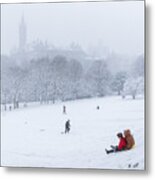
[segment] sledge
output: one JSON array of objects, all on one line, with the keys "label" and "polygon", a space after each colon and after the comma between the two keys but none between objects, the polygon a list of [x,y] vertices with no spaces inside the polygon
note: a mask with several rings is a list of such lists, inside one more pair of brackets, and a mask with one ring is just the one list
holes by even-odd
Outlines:
[{"label": "sledge", "polygon": [[[125,149],[121,151],[116,151],[116,146],[111,145],[110,147],[111,147],[113,151],[114,149],[114,153],[118,152],[116,153],[121,152],[123,152],[131,150],[135,148],[137,146],[135,145],[130,149]],[[107,149],[105,149],[106,153],[109,154],[111,153],[107,153]]]}]

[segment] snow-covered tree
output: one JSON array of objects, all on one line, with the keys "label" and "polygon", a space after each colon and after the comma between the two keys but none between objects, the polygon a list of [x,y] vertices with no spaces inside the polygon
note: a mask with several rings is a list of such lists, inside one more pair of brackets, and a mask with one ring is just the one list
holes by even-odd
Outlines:
[{"label": "snow-covered tree", "polygon": [[11,63],[11,59],[9,57],[5,56],[2,55],[1,58],[1,104],[4,104],[6,110],[7,107],[6,106],[7,103],[12,103],[11,91],[12,91],[11,83],[10,81],[12,77],[10,71],[10,69],[15,67],[15,63]]},{"label": "snow-covered tree", "polygon": [[144,75],[144,57],[145,56],[141,55],[139,56],[138,56],[136,60],[133,64],[133,65],[132,69],[133,67],[132,73],[134,76],[139,77],[139,76],[143,77]]},{"label": "snow-covered tree", "polygon": [[67,81],[67,74],[68,62],[64,56],[63,56],[57,55],[59,56],[56,56],[53,60],[50,65],[51,77],[50,81],[52,94],[53,96],[52,98],[54,103],[55,99],[54,101],[55,97],[56,99],[65,100],[65,98],[67,91],[68,86]]},{"label": "snow-covered tree", "polygon": [[1,104],[5,105],[4,106],[4,109],[7,110],[6,104],[9,103],[10,103],[10,89],[11,91],[10,87],[11,89],[8,76],[8,73],[3,70],[2,72],[1,79]]},{"label": "snow-covered tree", "polygon": [[124,86],[123,94],[127,94],[132,96],[133,99],[137,98],[136,97],[136,95],[140,94],[144,94],[144,57],[142,54],[140,57],[139,55],[132,65],[129,73],[128,78],[125,83]]},{"label": "snow-covered tree", "polygon": [[87,73],[86,78],[90,84],[90,90],[93,94],[91,95],[96,96],[104,96],[108,93],[110,88],[109,89],[110,79],[111,77],[110,72],[109,72],[106,64],[105,61],[101,60],[96,60],[98,61],[94,61],[89,69]]},{"label": "snow-covered tree", "polygon": [[112,82],[111,86],[112,90],[117,92],[118,94],[119,95],[120,95],[122,90],[123,90],[125,81],[126,81],[127,77],[127,73],[122,71],[117,73],[116,74],[113,79]]},{"label": "snow-covered tree", "polygon": [[68,74],[69,82],[70,90],[70,94],[71,98],[76,99],[78,98],[80,90],[80,82],[83,75],[83,68],[80,62],[74,59],[73,59],[69,61],[68,68]]},{"label": "snow-covered tree", "polygon": [[124,85],[124,90],[123,90],[126,95],[131,95],[133,99],[135,99],[137,94],[143,94],[144,92],[144,78],[142,77],[135,78],[131,77],[129,78],[128,78]]},{"label": "snow-covered tree", "polygon": [[25,77],[26,77],[26,71],[24,69],[20,69],[22,68],[15,66],[17,67],[10,68],[10,78],[9,76],[10,84],[10,91],[13,103],[13,107],[16,108],[20,107],[19,106],[19,102],[22,96],[22,89]]}]

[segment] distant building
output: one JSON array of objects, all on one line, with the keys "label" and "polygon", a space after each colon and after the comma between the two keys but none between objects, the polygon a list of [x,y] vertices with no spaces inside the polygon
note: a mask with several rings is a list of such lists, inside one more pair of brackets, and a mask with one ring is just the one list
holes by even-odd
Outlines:
[{"label": "distant building", "polygon": [[12,51],[10,55],[11,59],[11,61],[14,61],[17,65],[21,66],[25,65],[31,61],[32,60],[36,60],[44,58],[48,58],[52,59],[56,56],[58,55],[65,56],[68,60],[72,59],[76,59],[82,62],[83,63],[87,56],[87,55],[83,50],[78,44],[74,43],[71,44],[71,47],[65,48],[56,47],[49,44],[46,41],[44,42],[39,39],[35,39],[31,42],[27,42],[28,33],[27,32],[27,27],[25,19],[24,14],[23,14],[20,21],[18,28],[19,28],[18,31],[19,43],[17,48]]}]

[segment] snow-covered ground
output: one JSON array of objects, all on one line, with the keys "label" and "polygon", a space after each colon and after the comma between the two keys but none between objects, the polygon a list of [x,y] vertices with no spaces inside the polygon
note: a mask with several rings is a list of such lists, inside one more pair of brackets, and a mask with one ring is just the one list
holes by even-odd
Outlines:
[{"label": "snow-covered ground", "polygon": [[[117,169],[144,169],[144,101],[142,98],[134,100],[130,99],[121,99],[121,97],[107,97],[103,98],[97,98],[84,100],[80,100],[54,104],[34,106],[11,111],[1,111],[1,160],[2,166],[40,167],[83,168]],[[124,129],[131,129],[131,130],[136,142],[136,146],[131,150],[107,155],[105,152],[105,148],[109,148],[111,144],[115,145],[119,142],[116,136],[117,132],[123,132]],[[65,121],[70,118],[71,124],[71,130],[70,134],[63,134]],[[67,114],[66,115],[62,113],[63,105],[66,105]],[[99,110],[95,109],[97,105],[101,106]]]}]

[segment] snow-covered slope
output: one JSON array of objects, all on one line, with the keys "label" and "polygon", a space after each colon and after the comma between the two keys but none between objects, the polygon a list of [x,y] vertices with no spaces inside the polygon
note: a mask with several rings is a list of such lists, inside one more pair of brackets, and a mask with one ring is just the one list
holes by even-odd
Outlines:
[{"label": "snow-covered slope", "polygon": [[[107,97],[103,98],[98,98],[61,103],[29,107],[8,112],[1,111],[1,140],[2,166],[40,167],[83,168],[117,169],[144,169],[144,99],[139,99],[135,100],[129,99],[122,99],[119,97]],[[111,144],[115,145],[119,142],[116,136],[117,132],[123,132],[123,130],[129,128],[131,130],[136,142],[136,146],[131,150],[107,155],[105,152],[105,148],[109,148]],[[71,130],[70,134],[63,134],[65,121],[70,118],[71,124]],[[63,105],[66,105],[67,114],[62,114]],[[97,105],[101,106],[99,110],[95,109]]]}]

